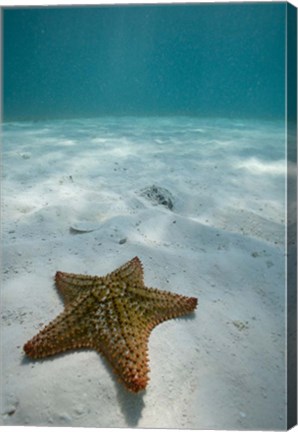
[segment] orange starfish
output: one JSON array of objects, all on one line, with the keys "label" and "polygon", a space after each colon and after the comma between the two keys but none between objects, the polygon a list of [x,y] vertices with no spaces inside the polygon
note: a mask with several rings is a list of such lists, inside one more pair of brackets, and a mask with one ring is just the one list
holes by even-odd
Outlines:
[{"label": "orange starfish", "polygon": [[57,272],[55,278],[56,284],[61,294],[65,304],[65,309],[61,314],[34,337],[24,345],[24,351],[30,358],[41,358],[72,349],[85,348],[92,348],[103,354],[108,360],[117,374],[122,380],[128,389],[135,392],[145,389],[148,381],[148,341],[151,330],[161,322],[170,319],[192,312],[197,307],[197,299],[151,288],[144,287],[142,264],[137,256],[105,277],[91,276]]}]

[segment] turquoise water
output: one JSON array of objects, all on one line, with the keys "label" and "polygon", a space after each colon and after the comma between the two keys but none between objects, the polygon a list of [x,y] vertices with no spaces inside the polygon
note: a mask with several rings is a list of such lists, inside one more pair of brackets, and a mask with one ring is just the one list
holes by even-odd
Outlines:
[{"label": "turquoise water", "polygon": [[4,35],[4,98],[3,102],[4,120],[34,120],[56,118],[91,117],[102,115],[189,115],[231,117],[283,118],[285,110],[285,29],[286,3],[262,4],[241,3],[237,4],[155,5],[38,8],[6,8],[3,13]]}]

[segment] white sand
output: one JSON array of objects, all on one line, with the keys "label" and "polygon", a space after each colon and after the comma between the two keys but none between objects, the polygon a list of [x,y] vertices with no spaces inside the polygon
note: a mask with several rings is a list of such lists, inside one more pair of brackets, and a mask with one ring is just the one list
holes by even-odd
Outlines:
[{"label": "white sand", "polygon": [[[223,429],[280,429],[285,427],[285,349],[284,282],[285,276],[284,231],[285,150],[283,124],[240,120],[170,118],[158,119],[107,119],[8,124],[3,134],[2,231],[2,384],[2,425],[40,425],[63,426]],[[137,255],[143,261],[146,285],[199,298],[199,307],[193,316],[165,322],[152,331],[149,345],[150,381],[145,394],[130,394],[115,378],[106,362],[94,351],[71,352],[42,361],[27,361],[22,350],[24,344],[64,308],[52,282],[56,270],[103,275]],[[154,184],[167,189],[173,194],[174,207],[172,211],[161,205],[154,205],[138,193],[141,189]],[[79,234],[70,233],[70,227],[93,231]]]}]

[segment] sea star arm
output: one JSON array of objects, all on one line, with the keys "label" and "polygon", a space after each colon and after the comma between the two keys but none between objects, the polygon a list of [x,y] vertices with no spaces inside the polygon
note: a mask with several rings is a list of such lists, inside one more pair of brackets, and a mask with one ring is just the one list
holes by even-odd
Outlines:
[{"label": "sea star arm", "polygon": [[75,274],[57,271],[55,276],[55,280],[56,286],[63,299],[65,305],[72,303],[79,295],[79,294],[92,291],[96,283],[100,285],[100,280],[104,278],[94,276]]},{"label": "sea star arm", "polygon": [[123,265],[108,275],[107,276],[115,280],[119,280],[120,279],[129,282],[130,284],[139,285],[143,285],[144,283],[144,276],[142,264],[138,257],[134,257],[134,258],[127,262]]},{"label": "sea star arm", "polygon": [[34,358],[41,358],[63,352],[70,349],[85,348],[91,347],[92,339],[90,334],[92,333],[92,323],[90,319],[89,311],[91,311],[93,305],[92,298],[88,292],[83,296],[81,296],[65,309],[57,318],[52,321],[42,330],[24,345],[24,350],[29,357]]},{"label": "sea star arm", "polygon": [[188,313],[194,310],[197,304],[197,299],[183,296],[166,292],[164,297],[159,301],[161,291],[153,289],[146,289],[147,298],[140,303],[137,296],[127,292],[122,296],[115,298],[111,298],[107,303],[106,307],[101,315],[101,323],[97,321],[97,325],[100,330],[97,338],[95,336],[93,348],[102,353],[108,360],[117,374],[129,390],[136,392],[145,389],[149,379],[148,375],[149,371],[148,362],[148,341],[151,330],[157,325],[163,321]]},{"label": "sea star arm", "polygon": [[150,331],[150,325],[141,317],[136,315],[132,309],[127,309],[125,304],[118,298],[111,301],[104,313],[103,319],[104,325],[98,325],[97,337],[94,333],[93,344],[93,348],[104,355],[109,362],[119,378],[130,391],[137,392],[145,389],[149,379],[148,375],[149,371],[148,362],[148,342]]},{"label": "sea star arm", "polygon": [[154,288],[140,287],[129,287],[129,293],[131,297],[131,303],[135,303],[135,308],[139,310],[152,326],[152,328],[163,321],[182,316],[194,311],[197,307],[198,299],[193,297],[189,297],[166,291],[162,291]]}]

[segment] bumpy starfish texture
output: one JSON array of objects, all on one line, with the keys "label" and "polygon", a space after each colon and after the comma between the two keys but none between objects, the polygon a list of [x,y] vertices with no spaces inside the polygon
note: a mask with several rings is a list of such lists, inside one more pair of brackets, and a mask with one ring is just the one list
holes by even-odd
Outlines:
[{"label": "bumpy starfish texture", "polygon": [[152,288],[148,288],[144,285],[142,264],[137,256],[130,261],[104,277],[92,276],[57,272],[55,278],[56,284],[65,304],[65,310],[34,337],[24,345],[24,351],[30,357],[35,359],[45,357],[66,351],[71,349],[88,348],[94,349],[103,354],[129,390],[136,392],[145,389],[148,382],[148,341],[151,330],[157,325],[162,322],[194,311],[197,305],[197,298],[188,297]]}]

